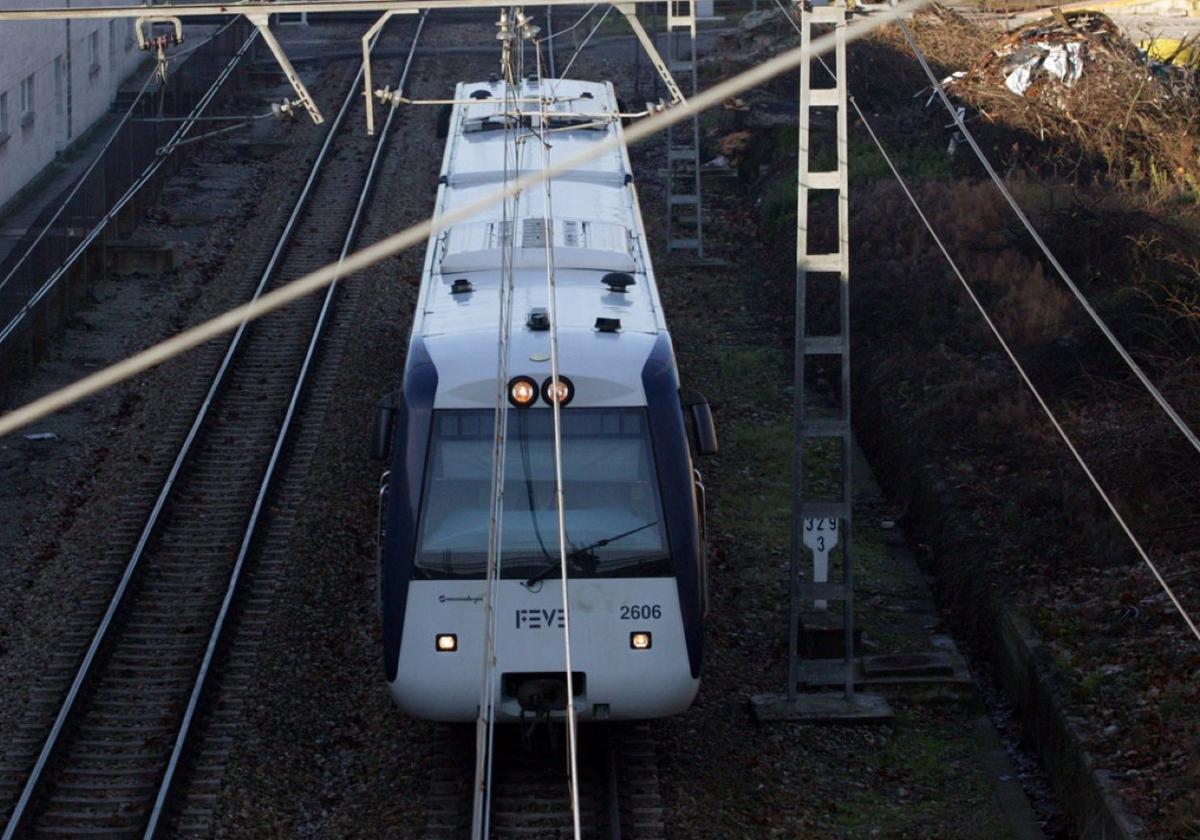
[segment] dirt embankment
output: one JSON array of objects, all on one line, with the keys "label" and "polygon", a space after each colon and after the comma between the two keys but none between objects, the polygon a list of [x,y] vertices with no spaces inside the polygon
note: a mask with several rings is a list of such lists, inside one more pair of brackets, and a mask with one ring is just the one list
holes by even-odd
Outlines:
[{"label": "dirt embankment", "polygon": [[[1168,598],[1125,538],[986,327],[859,125],[851,136],[853,315],[856,430],[892,492],[908,505],[940,583],[944,603],[986,656],[999,642],[980,593],[1028,621],[1042,643],[1039,663],[1054,696],[1074,719],[1095,767],[1106,769],[1127,809],[1145,823],[1145,836],[1194,836],[1198,829],[1200,650]],[[1188,177],[1198,164],[1189,150],[1194,105],[1170,99],[1170,89],[1152,76],[1141,88],[1154,90],[1152,109],[1127,89],[1121,111],[1140,128],[1114,134],[1115,76],[1096,64],[1090,86],[1040,97],[1006,89],[996,38],[950,15],[919,16],[912,25],[941,78],[959,69],[973,71],[957,86],[972,129],[1043,236],[1100,314],[1193,428],[1200,426],[1200,262],[1200,216]],[[950,156],[946,113],[927,103],[926,82],[898,31],[886,30],[852,49],[851,87],[926,213],[1023,365],[1184,605],[1199,611],[1200,459],[1148,396],[1050,267],[964,145]],[[750,113],[727,111],[709,125],[712,148],[741,131],[734,161],[747,188],[758,195],[763,234],[787,237],[794,222],[794,126],[774,126],[754,113],[758,104],[793,96],[796,83],[783,81],[749,99]],[[781,252],[767,275],[781,300],[791,294],[791,254]],[[1166,147],[1183,154],[1167,179],[1144,176]],[[768,52],[790,36],[783,21],[772,38],[757,34],[758,48]],[[1128,77],[1150,75],[1132,51],[1120,52]],[[1086,90],[1108,92],[1085,109],[1071,110]]]}]

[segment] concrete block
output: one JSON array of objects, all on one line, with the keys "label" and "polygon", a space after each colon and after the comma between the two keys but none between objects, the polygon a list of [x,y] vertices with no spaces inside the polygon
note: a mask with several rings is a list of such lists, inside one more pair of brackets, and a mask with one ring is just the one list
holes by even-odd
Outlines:
[{"label": "concrete block", "polygon": [[848,724],[887,723],[893,720],[894,714],[886,699],[876,694],[858,693],[848,696],[842,692],[799,693],[794,700],[789,702],[785,694],[762,694],[751,697],[752,709],[758,723],[773,723],[790,722],[824,724]]},{"label": "concrete block", "polygon": [[132,239],[109,241],[106,248],[108,270],[118,275],[141,274],[161,274],[175,270],[178,264],[176,246],[172,243]]},{"label": "concrete block", "polygon": [[[901,697],[908,701],[933,703],[948,702],[970,703],[973,697],[973,682],[964,659],[956,653],[936,651],[863,657],[854,661],[854,681],[856,688],[882,693],[894,698]],[[800,664],[799,684],[806,689],[830,689],[845,685],[846,674],[844,659],[809,659]]]}]

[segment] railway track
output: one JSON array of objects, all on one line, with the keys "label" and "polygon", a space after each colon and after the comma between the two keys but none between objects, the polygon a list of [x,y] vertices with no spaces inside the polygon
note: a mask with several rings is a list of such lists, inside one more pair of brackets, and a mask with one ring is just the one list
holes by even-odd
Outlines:
[{"label": "railway track", "polygon": [[[578,756],[580,817],[583,837],[593,840],[662,840],[665,836],[654,739],[648,724],[583,727],[580,731]],[[490,840],[562,840],[573,836],[571,806],[566,779],[565,733],[559,732],[555,744],[543,729],[530,745],[523,744],[516,726],[498,727],[495,735]],[[434,759],[428,798],[425,840],[474,840],[471,836],[474,770],[474,727],[439,726],[434,741]]]},{"label": "railway track", "polygon": [[[15,801],[3,836],[67,836],[152,837],[173,819],[176,782],[186,770],[194,784],[215,775],[218,783],[222,766],[209,755],[190,762],[197,722],[202,718],[235,620],[253,625],[257,616],[239,616],[239,586],[257,561],[258,534],[270,518],[271,494],[282,462],[288,458],[290,436],[335,300],[335,288],[323,298],[315,297],[242,328],[232,338],[144,524],[129,530],[137,539],[100,623],[75,658],[68,689],[37,698],[25,731],[42,731],[28,763],[9,757],[0,769],[0,795]],[[355,241],[396,112],[392,108],[375,140],[366,139],[356,112],[361,99],[361,69],[330,125],[305,184],[255,287],[254,297],[346,254]],[[406,24],[411,44],[407,60],[376,68],[377,79],[404,87],[425,19]],[[205,813],[191,802],[180,833],[204,831]],[[230,677],[234,685],[250,680],[244,668]],[[276,562],[260,572],[280,574],[284,566]]]}]

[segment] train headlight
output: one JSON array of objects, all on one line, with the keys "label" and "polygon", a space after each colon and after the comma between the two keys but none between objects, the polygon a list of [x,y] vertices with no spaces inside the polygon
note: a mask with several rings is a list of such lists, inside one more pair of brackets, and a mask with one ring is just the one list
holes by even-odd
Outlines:
[{"label": "train headlight", "polygon": [[453,652],[457,650],[457,638],[455,634],[438,634],[436,638],[436,650],[439,652]]},{"label": "train headlight", "polygon": [[650,632],[644,631],[638,631],[630,633],[630,645],[633,650],[647,650],[651,648],[652,644],[652,637]]},{"label": "train headlight", "polygon": [[525,376],[519,376],[514,378],[509,382],[508,391],[510,403],[518,407],[527,407],[533,404],[538,397],[538,386],[534,380]]},{"label": "train headlight", "polygon": [[[560,407],[568,404],[574,396],[574,387],[572,382],[567,378],[560,375],[558,378],[557,396]],[[548,404],[553,405],[552,393],[553,389],[553,378],[551,377],[545,380],[542,385],[541,391],[544,401]]]}]

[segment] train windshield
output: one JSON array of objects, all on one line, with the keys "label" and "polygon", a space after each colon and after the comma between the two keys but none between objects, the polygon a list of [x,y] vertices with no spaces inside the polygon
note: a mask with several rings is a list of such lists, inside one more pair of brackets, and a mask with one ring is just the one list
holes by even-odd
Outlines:
[{"label": "train windshield", "polygon": [[[624,577],[669,576],[671,565],[645,408],[573,408],[562,411],[562,460],[567,547],[571,577]],[[485,577],[489,536],[494,412],[490,410],[442,410],[434,413],[413,577],[424,579]],[[503,578],[543,578],[553,563],[553,576],[558,577],[559,546],[556,502],[552,412],[545,409],[509,410],[501,542],[501,573]]]}]

